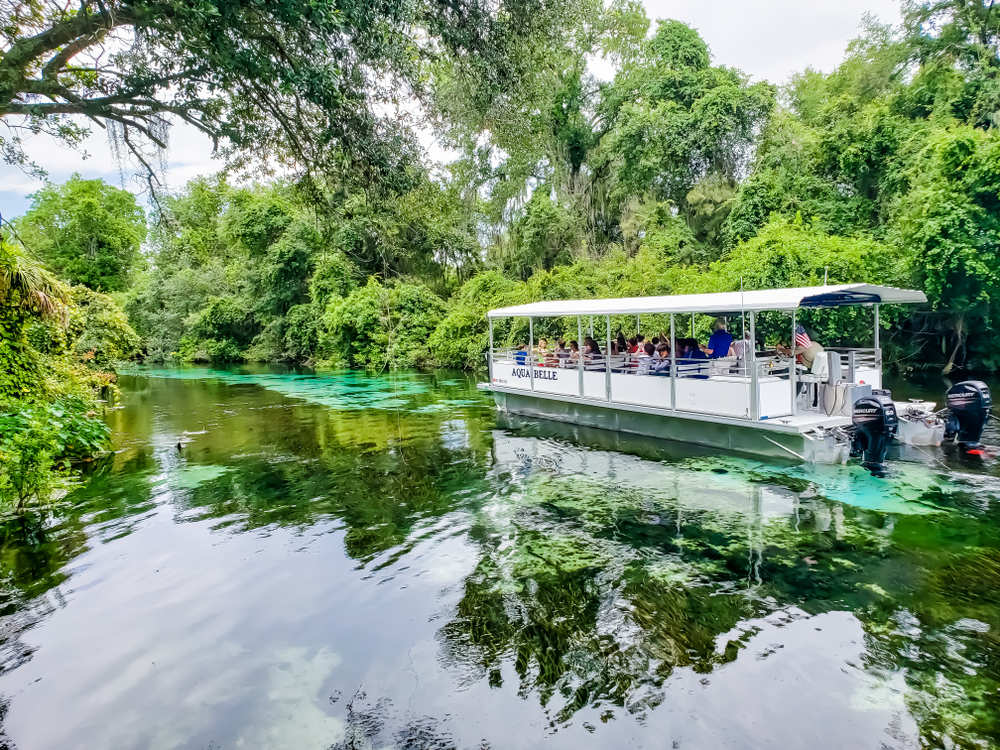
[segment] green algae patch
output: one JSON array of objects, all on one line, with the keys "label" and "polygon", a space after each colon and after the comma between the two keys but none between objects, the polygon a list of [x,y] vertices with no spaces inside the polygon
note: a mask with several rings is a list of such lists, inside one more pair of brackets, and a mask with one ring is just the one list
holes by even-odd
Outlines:
[{"label": "green algae patch", "polygon": [[190,465],[168,475],[167,481],[171,487],[182,489],[193,489],[203,484],[211,481],[231,471],[230,467],[214,465]]},{"label": "green algae patch", "polygon": [[531,534],[519,544],[511,565],[512,573],[519,578],[535,578],[549,575],[574,573],[590,570],[599,570],[608,566],[609,555],[585,538],[572,535],[549,536],[541,534]]},{"label": "green algae patch", "polygon": [[[398,409],[415,408],[414,399],[433,395],[432,385],[425,379],[408,373],[377,376],[355,371],[309,374],[256,372],[248,369],[219,369],[207,368],[149,368],[137,373],[147,377],[186,380],[212,380],[235,386],[254,385],[279,393],[285,396],[331,407],[339,410]],[[471,405],[481,402],[464,399]]]}]

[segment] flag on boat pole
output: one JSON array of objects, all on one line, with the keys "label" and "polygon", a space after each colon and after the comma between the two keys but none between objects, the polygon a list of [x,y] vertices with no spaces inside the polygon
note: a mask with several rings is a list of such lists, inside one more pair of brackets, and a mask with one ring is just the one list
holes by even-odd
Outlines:
[{"label": "flag on boat pole", "polygon": [[801,324],[797,326],[795,336],[795,343],[796,345],[805,349],[809,348],[812,344],[811,340]]}]

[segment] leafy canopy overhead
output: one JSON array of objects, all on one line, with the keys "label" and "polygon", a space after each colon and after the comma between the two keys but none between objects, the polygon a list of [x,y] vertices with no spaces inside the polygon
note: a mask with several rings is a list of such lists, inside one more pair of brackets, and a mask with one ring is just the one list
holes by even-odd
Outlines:
[{"label": "leafy canopy overhead", "polygon": [[488,75],[491,96],[501,96],[518,82],[524,46],[555,32],[566,5],[532,0],[417,0],[174,0],[9,0],[0,5],[0,117],[9,128],[0,145],[5,162],[32,169],[21,138],[26,133],[47,132],[71,145],[79,146],[90,123],[109,129],[115,143],[153,174],[157,149],[166,148],[168,124],[179,119],[207,134],[232,162],[262,168],[270,158],[316,174],[348,171],[363,185],[394,174],[415,158],[416,146],[406,127],[389,112],[408,96],[421,94],[421,70],[428,60],[452,58],[456,75]]}]

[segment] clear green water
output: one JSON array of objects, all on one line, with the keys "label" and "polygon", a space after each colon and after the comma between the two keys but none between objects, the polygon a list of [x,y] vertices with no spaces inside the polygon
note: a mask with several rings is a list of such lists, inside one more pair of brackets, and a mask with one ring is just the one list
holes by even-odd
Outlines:
[{"label": "clear green water", "polygon": [[[30,518],[0,526],[0,686],[4,739],[19,748],[295,748],[835,748],[985,747],[1000,745],[1000,472],[996,462],[960,463],[938,450],[898,452],[888,481],[852,469],[806,469],[536,422],[501,422],[472,379],[461,373],[372,377],[356,373],[327,376],[244,368],[158,371],[123,381],[125,404],[108,415],[118,452],[54,519]],[[896,387],[903,396],[940,392],[937,384]]]}]

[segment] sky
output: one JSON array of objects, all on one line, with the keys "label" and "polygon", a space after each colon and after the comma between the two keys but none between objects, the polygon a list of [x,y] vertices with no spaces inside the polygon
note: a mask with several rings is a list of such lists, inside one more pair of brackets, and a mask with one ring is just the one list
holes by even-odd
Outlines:
[{"label": "sky", "polygon": [[[797,0],[643,0],[648,15],[652,20],[673,18],[697,28],[711,49],[714,63],[739,68],[756,80],[784,83],[793,74],[809,66],[827,72],[838,66],[848,42],[858,34],[864,13],[871,13],[884,22],[897,23],[900,18],[898,0],[840,0],[833,2]],[[86,178],[101,178],[114,185],[141,192],[142,187],[127,167],[123,173],[116,164],[103,131],[97,128],[84,145],[89,158],[63,147],[47,136],[36,136],[27,142],[28,155],[48,172],[50,181],[63,182],[76,171]],[[221,166],[212,159],[210,140],[189,126],[174,126],[171,130],[166,176],[168,189],[178,189],[191,177],[216,171]],[[24,212],[31,205],[28,196],[43,183],[8,165],[0,164],[0,215],[7,219]]]}]

